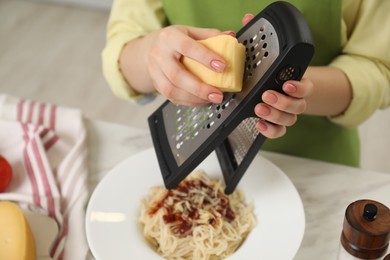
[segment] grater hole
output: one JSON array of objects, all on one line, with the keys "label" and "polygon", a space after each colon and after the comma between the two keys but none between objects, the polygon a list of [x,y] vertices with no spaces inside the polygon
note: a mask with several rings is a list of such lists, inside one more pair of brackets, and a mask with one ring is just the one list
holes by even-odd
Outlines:
[{"label": "grater hole", "polygon": [[267,51],[264,53],[264,57],[268,57],[269,53]]},{"label": "grater hole", "polygon": [[263,49],[267,48],[267,43],[265,42],[262,47],[263,47]]},{"label": "grater hole", "polygon": [[209,123],[208,123],[206,127],[208,128],[206,129],[210,129],[214,124],[214,121],[213,121]]},{"label": "grater hole", "polygon": [[260,27],[259,31],[262,32],[266,29],[265,28],[264,25]]},{"label": "grater hole", "polygon": [[280,70],[277,77],[278,82],[281,84],[286,81],[292,79],[297,78],[297,77],[299,73],[299,69],[294,67],[290,65],[288,65]]},{"label": "grater hole", "polygon": [[266,35],[264,33],[261,38],[261,40],[265,40],[266,39]]},{"label": "grater hole", "polygon": [[246,40],[244,40],[243,44],[246,45],[247,45],[248,41]]}]

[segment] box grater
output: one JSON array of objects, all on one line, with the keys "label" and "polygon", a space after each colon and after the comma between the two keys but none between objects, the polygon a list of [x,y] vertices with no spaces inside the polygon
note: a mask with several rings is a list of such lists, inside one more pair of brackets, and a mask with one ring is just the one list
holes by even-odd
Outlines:
[{"label": "box grater", "polygon": [[164,102],[148,119],[149,126],[164,183],[167,189],[174,188],[212,152],[216,152],[221,168],[226,186],[225,191],[226,195],[232,193],[262,145],[266,138],[257,131],[255,125],[259,119],[254,112],[255,105],[259,103],[263,92],[271,88],[282,93],[282,84],[289,79],[299,80],[309,64],[314,52],[311,33],[304,17],[293,5],[281,1],[272,3],[264,9],[237,33],[237,40],[246,47],[246,60],[242,91],[238,93],[225,93],[222,104],[212,104],[196,107],[189,107],[176,105],[168,101]]}]

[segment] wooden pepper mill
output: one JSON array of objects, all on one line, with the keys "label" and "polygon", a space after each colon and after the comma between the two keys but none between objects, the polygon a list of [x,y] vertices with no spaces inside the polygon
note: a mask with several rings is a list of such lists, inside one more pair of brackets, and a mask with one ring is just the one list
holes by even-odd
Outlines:
[{"label": "wooden pepper mill", "polygon": [[347,207],[345,215],[341,237],[341,244],[338,258],[339,260],[354,259],[368,259],[366,260],[381,259],[387,253],[390,237],[390,209],[378,202],[371,200],[359,200],[352,203]]}]

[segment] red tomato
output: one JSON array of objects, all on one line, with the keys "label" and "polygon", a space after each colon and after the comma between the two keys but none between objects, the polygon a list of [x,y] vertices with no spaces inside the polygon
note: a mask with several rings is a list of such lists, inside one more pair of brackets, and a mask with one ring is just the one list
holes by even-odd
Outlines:
[{"label": "red tomato", "polygon": [[11,166],[5,158],[0,155],[0,192],[3,192],[8,186],[12,178],[12,168]]}]

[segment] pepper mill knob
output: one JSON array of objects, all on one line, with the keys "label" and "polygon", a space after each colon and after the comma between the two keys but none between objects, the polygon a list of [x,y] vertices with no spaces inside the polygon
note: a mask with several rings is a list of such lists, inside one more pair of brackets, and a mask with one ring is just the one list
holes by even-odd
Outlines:
[{"label": "pepper mill knob", "polygon": [[363,215],[364,219],[366,219],[368,221],[374,221],[376,217],[377,213],[377,208],[375,204],[374,204],[369,203],[365,205]]},{"label": "pepper mill knob", "polygon": [[346,210],[341,237],[341,245],[350,255],[355,257],[358,259],[378,259],[386,254],[389,245],[390,235],[390,209],[378,202],[370,200],[358,200],[349,205]]}]

